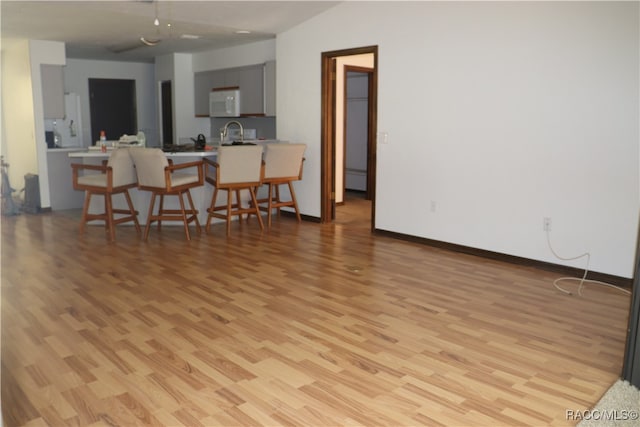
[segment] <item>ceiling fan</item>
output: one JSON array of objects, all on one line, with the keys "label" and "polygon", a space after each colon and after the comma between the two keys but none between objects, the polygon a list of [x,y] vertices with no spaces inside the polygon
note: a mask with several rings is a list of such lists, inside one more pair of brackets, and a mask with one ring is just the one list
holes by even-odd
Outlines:
[{"label": "ceiling fan", "polygon": [[[150,47],[155,46],[161,42],[162,40],[159,29],[160,29],[160,24],[158,16],[158,2],[153,0],[138,0],[145,3],[155,3],[155,16],[153,24],[156,28],[155,35],[151,36],[147,35],[142,35],[136,40],[119,44],[109,47],[109,50],[115,53],[120,53],[136,49],[142,47]],[[171,30],[171,23],[167,23],[167,27]]]},{"label": "ceiling fan", "polygon": [[159,37],[155,38],[150,37],[140,36],[138,40],[131,41],[108,47],[109,51],[116,53],[121,53],[129,51],[143,47],[150,47],[155,46],[163,40]]},{"label": "ceiling fan", "polygon": [[163,40],[159,37],[150,37],[140,36],[139,39],[115,45],[108,47],[109,51],[116,53],[121,53],[129,51],[143,47],[151,47],[155,46]]}]

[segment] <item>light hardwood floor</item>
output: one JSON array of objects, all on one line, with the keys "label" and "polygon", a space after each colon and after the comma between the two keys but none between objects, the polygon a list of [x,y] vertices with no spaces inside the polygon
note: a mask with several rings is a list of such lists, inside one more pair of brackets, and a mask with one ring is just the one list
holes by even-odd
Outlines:
[{"label": "light hardwood floor", "polygon": [[233,225],[229,239],[222,224],[187,243],[181,226],[152,230],[148,243],[142,242],[131,227],[119,226],[115,243],[108,243],[102,227],[92,226],[79,238],[77,217],[63,213],[2,217],[2,407],[5,426],[67,425],[268,426],[457,426],[574,425],[565,412],[590,408],[620,375],[630,296],[608,288],[587,285],[583,297],[562,295],[551,286],[556,274],[372,235],[365,220],[350,221],[339,214],[336,224],[297,223],[291,218],[274,219],[272,230],[260,234],[256,222]]}]

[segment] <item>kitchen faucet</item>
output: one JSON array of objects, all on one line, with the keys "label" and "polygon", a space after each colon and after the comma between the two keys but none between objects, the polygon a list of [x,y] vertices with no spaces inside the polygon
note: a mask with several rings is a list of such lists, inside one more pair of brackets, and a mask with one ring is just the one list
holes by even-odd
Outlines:
[{"label": "kitchen faucet", "polygon": [[240,142],[244,141],[244,131],[243,127],[241,123],[237,121],[230,121],[225,124],[223,129],[221,133],[221,142],[226,138],[228,130],[228,127],[233,124],[237,125],[239,127],[240,131]]}]

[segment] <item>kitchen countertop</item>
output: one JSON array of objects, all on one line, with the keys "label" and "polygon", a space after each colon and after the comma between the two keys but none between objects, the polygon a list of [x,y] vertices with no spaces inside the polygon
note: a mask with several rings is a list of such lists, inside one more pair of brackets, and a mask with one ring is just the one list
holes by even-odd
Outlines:
[{"label": "kitchen countertop", "polygon": [[59,147],[57,148],[49,148],[48,147],[47,152],[65,152],[82,151],[87,150],[83,147]]},{"label": "kitchen countertop", "polygon": [[[217,155],[218,144],[207,145],[207,149],[203,151],[164,151],[167,157],[212,157]],[[82,149],[79,152],[77,147],[75,150],[69,150],[69,157],[78,158],[108,158],[113,148],[107,146],[107,151],[105,154],[99,150],[91,149],[93,150]],[[255,140],[246,140],[243,142],[258,145],[263,145],[269,143],[287,143],[287,141],[274,139],[262,140],[259,139]],[[50,151],[59,151],[64,149],[50,149]],[[160,147],[152,147],[156,149]]]},{"label": "kitchen countertop", "polygon": [[[165,152],[166,157],[209,157],[217,155],[217,151],[214,147],[212,150],[204,151],[195,151],[173,152]],[[100,151],[88,150],[82,151],[69,152],[69,157],[80,158],[109,158],[111,149],[104,153]]]}]

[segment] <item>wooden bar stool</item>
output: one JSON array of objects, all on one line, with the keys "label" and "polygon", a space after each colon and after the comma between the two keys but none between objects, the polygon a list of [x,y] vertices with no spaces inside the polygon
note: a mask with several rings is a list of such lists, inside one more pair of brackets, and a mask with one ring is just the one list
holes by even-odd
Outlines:
[{"label": "wooden bar stool", "polygon": [[[191,240],[189,225],[193,221],[199,234],[201,229],[198,217],[198,212],[195,208],[190,191],[193,188],[204,185],[203,161],[189,162],[175,165],[168,160],[164,152],[158,148],[129,148],[136,168],[139,189],[152,192],[144,235],[144,241],[148,239],[151,223],[158,222],[158,230],[161,230],[162,221],[182,221],[187,240]],[[164,209],[164,196],[177,196],[180,204],[180,209]],[[154,207],[157,195],[159,198],[158,212],[154,215]],[[184,198],[185,194],[189,205],[186,209]]]},{"label": "wooden bar stool", "polygon": [[[270,229],[273,208],[277,210],[277,215],[280,215],[280,208],[285,207],[293,207],[298,223],[301,219],[292,182],[302,179],[304,156],[306,144],[298,143],[273,143],[265,145],[264,154],[264,173],[262,179],[262,185],[268,185],[268,193],[267,197],[258,200],[260,210],[267,212],[267,225]],[[285,184],[288,186],[290,197],[289,201],[281,197],[280,186]]]},{"label": "wooden bar stool", "polygon": [[[238,215],[240,222],[244,213],[257,215],[261,231],[264,227],[258,207],[254,189],[260,185],[260,180],[262,164],[262,147],[256,145],[246,146],[219,146],[216,161],[205,158],[205,180],[214,186],[214,192],[208,212],[206,231],[209,232],[212,218],[225,219],[227,237],[230,233],[231,219]],[[227,201],[225,205],[215,206],[220,189],[227,192]],[[246,207],[242,207],[241,190],[248,190],[251,198],[250,205]],[[212,173],[210,166],[214,168],[216,173]],[[236,203],[232,203],[234,194],[236,199]],[[225,213],[218,212],[225,211]]]},{"label": "wooden bar stool", "polygon": [[[138,212],[135,210],[128,190],[137,186],[137,179],[132,159],[127,148],[113,150],[108,160],[101,165],[77,164],[71,164],[72,169],[73,189],[85,191],[85,197],[80,225],[80,233],[84,232],[86,223],[95,220],[104,220],[106,230],[111,241],[115,240],[115,225],[126,222],[133,221],[137,232],[141,231],[137,218]],[[89,214],[91,197],[95,194],[104,196],[105,212],[98,214]],[[129,209],[113,209],[113,198],[114,194],[123,194]],[[86,173],[86,171],[94,171],[100,173]],[[125,215],[116,219],[115,215]]]}]

